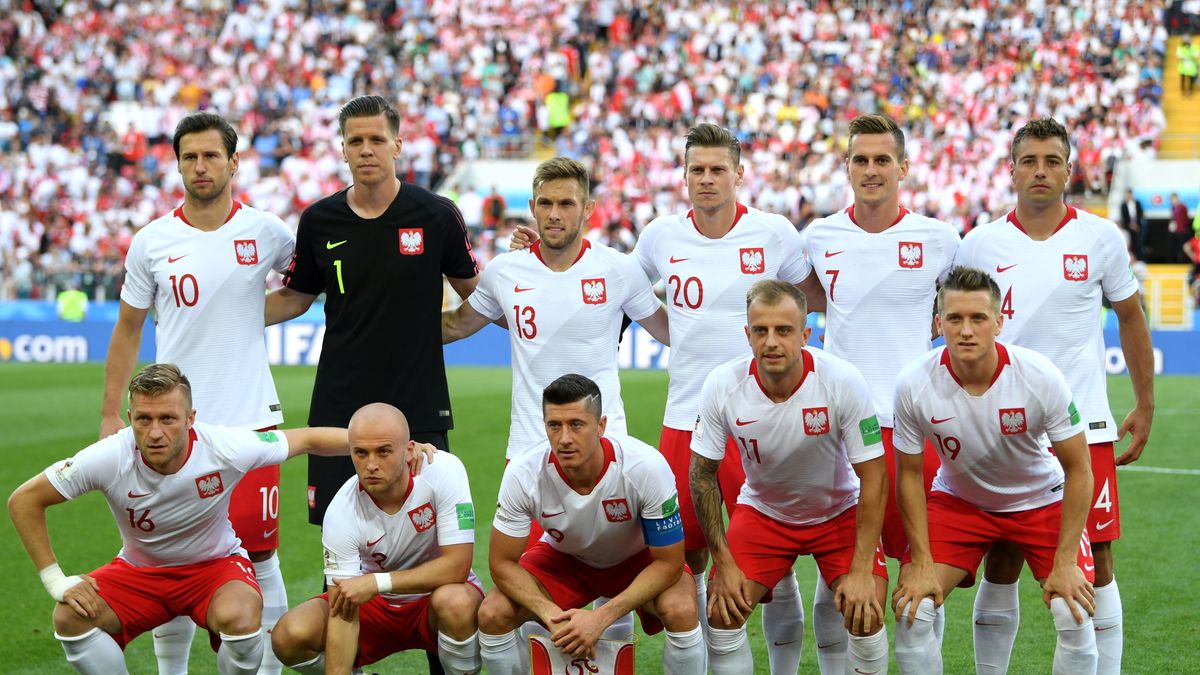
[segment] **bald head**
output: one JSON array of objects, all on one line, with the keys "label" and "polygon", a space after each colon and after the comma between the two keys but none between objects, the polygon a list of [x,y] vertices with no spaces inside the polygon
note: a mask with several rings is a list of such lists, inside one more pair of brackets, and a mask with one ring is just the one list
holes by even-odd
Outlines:
[{"label": "bald head", "polygon": [[389,404],[377,402],[365,405],[355,412],[349,423],[348,432],[351,446],[356,445],[356,439],[388,437],[392,438],[396,444],[402,446],[408,443],[410,436],[409,426],[406,418],[400,410]]}]

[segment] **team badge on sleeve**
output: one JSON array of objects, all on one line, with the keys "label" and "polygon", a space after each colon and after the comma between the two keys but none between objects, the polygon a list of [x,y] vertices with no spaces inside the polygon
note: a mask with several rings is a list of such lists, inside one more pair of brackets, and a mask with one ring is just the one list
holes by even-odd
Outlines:
[{"label": "team badge on sleeve", "polygon": [[662,506],[662,513],[665,518],[678,512],[678,508],[677,495],[672,495],[669,499],[664,502]]},{"label": "team badge on sleeve", "polygon": [[604,278],[581,279],[582,296],[584,304],[591,304],[596,305],[606,303],[606,286]]},{"label": "team badge on sleeve", "polygon": [[860,421],[859,425],[860,433],[864,446],[876,444],[882,442],[881,429],[876,416],[873,415]]},{"label": "team badge on sleeve", "polygon": [[829,417],[827,407],[821,407],[819,408],[804,408],[802,411],[805,433],[810,436],[827,434],[829,431]]},{"label": "team badge on sleeve", "polygon": [[631,520],[632,516],[627,501],[623,499],[602,500],[602,502],[606,518],[610,522],[623,522]]},{"label": "team badge on sleeve", "polygon": [[214,472],[200,477],[195,480],[198,492],[200,498],[210,498],[223,493],[223,483],[219,472]]},{"label": "team badge on sleeve", "polygon": [[1011,409],[999,409],[999,415],[1000,425],[1002,434],[1007,435],[1014,435],[1023,434],[1027,432],[1026,414],[1024,408],[1013,408]]},{"label": "team badge on sleeve", "polygon": [[469,502],[465,503],[460,503],[456,505],[456,513],[458,524],[460,530],[473,530],[475,523],[475,515],[472,503]]},{"label": "team badge on sleeve", "polygon": [[234,245],[236,257],[239,264],[248,266],[257,265],[259,261],[256,244],[256,240],[251,239],[247,240],[235,240]]},{"label": "team badge on sleeve", "polygon": [[424,251],[424,245],[423,230],[420,228],[399,229],[399,239],[400,253],[404,255],[421,255]]},{"label": "team badge on sleeve", "polygon": [[759,274],[763,273],[765,268],[764,248],[741,248],[739,251],[741,270],[743,274]]},{"label": "team badge on sleeve", "polygon": [[1088,279],[1088,256],[1084,254],[1064,254],[1063,259],[1063,270],[1065,279],[1071,281],[1084,281]]},{"label": "team badge on sleeve", "polygon": [[62,460],[56,465],[55,474],[57,478],[60,482],[64,482],[70,479],[77,471],[77,467],[71,459]]},{"label": "team badge on sleeve", "polygon": [[433,527],[436,523],[436,513],[429,502],[409,511],[408,515],[417,532],[423,532]]},{"label": "team badge on sleeve", "polygon": [[1081,420],[1081,416],[1073,400],[1068,407],[1068,411],[1070,424],[1074,425],[1079,424]]},{"label": "team badge on sleeve", "polygon": [[264,432],[255,432],[259,439],[266,443],[274,443],[278,442],[277,434],[273,431],[268,431]]},{"label": "team badge on sleeve", "polygon": [[898,247],[898,260],[900,268],[911,269],[915,269],[923,267],[923,243],[919,242],[899,242]]}]

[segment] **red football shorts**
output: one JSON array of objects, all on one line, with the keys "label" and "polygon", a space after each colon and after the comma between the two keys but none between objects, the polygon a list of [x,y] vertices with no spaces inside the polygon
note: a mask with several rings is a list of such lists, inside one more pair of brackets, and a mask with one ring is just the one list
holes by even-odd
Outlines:
[{"label": "red football shorts", "polygon": [[[896,498],[896,464],[893,437],[893,429],[889,427],[881,427],[883,447],[889,482],[882,532],[882,548],[887,557],[899,560],[907,552],[908,544]],[[935,448],[927,439],[923,455],[923,471],[925,492],[928,498],[932,482],[941,464],[940,459]]]},{"label": "red football shorts", "polygon": [[[255,469],[245,475],[235,487],[230,499],[229,516],[235,532],[245,550],[254,553],[274,551],[278,548],[278,527],[280,471],[279,464]],[[276,425],[258,430],[262,432],[276,430]]]},{"label": "red football shorts", "polygon": [[[136,567],[119,558],[89,573],[99,584],[99,594],[115,612],[121,624],[121,633],[113,636],[122,649],[137,636],[156,628],[178,616],[188,616],[199,626],[206,626],[209,605],[217,589],[231,581],[245,582],[261,595],[251,562],[243,556],[235,555],[206,562],[170,567]],[[220,636],[210,630],[210,645],[215,652],[220,644]]]},{"label": "red football shorts", "polygon": [[1086,527],[1090,542],[1109,542],[1120,538],[1120,523],[1119,500],[1114,448],[1113,442],[1092,444],[1089,446],[1094,484],[1092,506],[1089,511]]},{"label": "red football shorts", "polygon": [[[764,586],[769,590],[762,602],[770,602],[771,590],[786,575],[790,573],[799,555],[812,555],[825,582],[829,584],[850,571],[856,544],[856,505],[824,523],[808,526],[799,526],[782,523],[746,505],[741,505],[733,515],[727,531],[727,539],[735,562],[746,577]],[[882,550],[877,543],[872,573],[886,580],[888,574]]]},{"label": "red football shorts", "polygon": [[[609,568],[595,568],[568,554],[557,551],[545,542],[539,541],[525,552],[518,563],[539,581],[557,605],[565,609],[580,608],[600,597],[614,598],[625,590],[641,572],[654,561],[648,548]],[[653,635],[663,630],[663,625],[657,617],[644,611],[640,606],[637,610],[645,634]],[[684,565],[685,574],[691,571]]]},{"label": "red football shorts", "polygon": [[[708,544],[695,512],[690,486],[689,472],[692,453],[690,446],[693,433],[664,426],[660,438],[659,450],[667,460],[675,476],[681,519],[683,524],[686,550],[706,549]],[[727,441],[725,455],[718,469],[718,482],[727,511],[731,516],[737,507],[737,498],[746,477],[741,462],[740,451],[731,437]]]},{"label": "red football shorts", "polygon": [[[1033,509],[1014,512],[985,512],[966,501],[944,492],[936,491],[930,494],[927,508],[930,548],[934,562],[953,566],[967,571],[967,575],[958,586],[966,588],[974,585],[976,573],[983,557],[995,542],[1008,541],[1018,546],[1036,579],[1044,579],[1051,573],[1060,530],[1062,506],[1060,502]],[[1094,582],[1094,565],[1089,538],[1085,528],[1079,547],[1077,562],[1089,582]],[[911,556],[906,552],[903,563],[911,563]]]}]

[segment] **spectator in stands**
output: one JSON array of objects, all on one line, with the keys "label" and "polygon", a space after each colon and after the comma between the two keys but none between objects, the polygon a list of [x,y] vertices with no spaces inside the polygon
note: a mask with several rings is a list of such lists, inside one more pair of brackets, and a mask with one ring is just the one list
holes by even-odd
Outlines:
[{"label": "spectator in stands", "polygon": [[1169,240],[1167,248],[1167,258],[1166,262],[1171,263],[1184,262],[1183,258],[1180,252],[1182,246],[1192,237],[1191,224],[1187,207],[1182,201],[1177,193],[1172,193],[1170,197],[1171,207],[1171,215],[1168,225]]},{"label": "spectator in stands", "polygon": [[1180,78],[1181,91],[1186,98],[1193,95],[1194,87],[1200,65],[1200,45],[1192,45],[1190,37],[1184,36],[1182,43],[1176,48],[1176,55],[1178,63],[1177,67]]},{"label": "spectator in stands", "polygon": [[1125,230],[1133,245],[1133,250],[1139,259],[1146,256],[1148,230],[1149,230],[1142,203],[1135,198],[1132,189],[1126,189],[1125,196],[1120,208],[1120,225]]}]

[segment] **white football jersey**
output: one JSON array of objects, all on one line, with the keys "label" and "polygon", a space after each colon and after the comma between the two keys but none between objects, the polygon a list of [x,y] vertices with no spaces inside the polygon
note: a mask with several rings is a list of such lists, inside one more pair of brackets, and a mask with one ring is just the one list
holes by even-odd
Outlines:
[{"label": "white football jersey", "polygon": [[556,273],[541,260],[539,242],[529,249],[505,253],[493,259],[484,270],[477,287],[467,300],[476,311],[494,321],[504,315],[508,321],[513,370],[511,421],[506,457],[510,458],[546,439],[542,410],[542,395],[544,388],[563,374],[576,373],[594,380],[601,390],[603,412],[608,418],[607,430],[616,435],[626,434],[626,421],[621,398],[617,352],[623,313],[638,321],[652,315],[661,305],[645,276],[630,258],[610,248],[585,240],[579,257],[568,270]]},{"label": "white football jersey", "polygon": [[288,441],[282,432],[261,432],[195,423],[187,441],[187,460],[179,471],[170,475],[159,474],[145,465],[130,426],[95,443],[70,458],[52,464],[43,472],[57,491],[70,500],[93,490],[102,491],[117,523],[123,544],[118,556],[136,567],[171,567],[209,561],[244,552],[228,518],[229,499],[237,482],[252,469],[282,463],[288,456]]},{"label": "white football jersey", "polygon": [[897,381],[894,440],[896,450],[910,454],[922,454],[926,437],[937,447],[941,463],[931,489],[948,492],[986,511],[1001,512],[1028,510],[1061,501],[1065,475],[1058,460],[1047,450],[1043,434],[1056,443],[1085,430],[1065,379],[1046,357],[1027,348],[996,343],[1000,361],[990,388],[982,396],[972,396],[962,388],[951,367],[949,352],[942,346],[904,367]]},{"label": "white football jersey", "polygon": [[797,285],[811,273],[811,266],[803,255],[801,238],[788,219],[739,204],[734,225],[723,237],[714,240],[701,234],[694,223],[691,212],[660,217],[651,222],[641,234],[632,254],[650,279],[665,281],[671,341],[668,396],[663,425],[678,430],[691,430],[696,422],[704,379],[716,366],[750,352],[746,336],[746,293],[752,284],[763,279],[778,279]]},{"label": "white football jersey", "polygon": [[[448,453],[438,453],[432,463],[427,463],[419,476],[411,476],[406,501],[395,514],[386,514],[361,487],[357,475],[350,477],[332,499],[324,517],[322,535],[326,581],[330,585],[335,580],[369,574],[414,568],[439,556],[440,547],[474,542],[474,509],[466,470],[460,459]],[[429,593],[409,594],[383,593],[381,597],[395,606],[421,598]],[[469,573],[469,581],[479,584],[473,570]]]},{"label": "white football jersey", "polygon": [[708,376],[703,387],[700,418],[692,435],[692,452],[716,461],[725,456],[727,438],[732,437],[739,449],[746,478],[737,500],[776,520],[798,526],[815,525],[834,518],[858,502],[859,481],[851,465],[883,456],[880,428],[865,379],[850,363],[816,349],[802,349],[803,379],[787,401],[776,403],[767,396],[759,379],[757,363],[753,357],[742,357],[721,365]]},{"label": "white football jersey", "polygon": [[125,263],[127,273],[120,299],[137,309],[153,308],[156,324],[156,362],[177,364],[190,381],[198,420],[231,426],[262,428],[282,423],[283,416],[269,368],[264,337],[265,280],[271,269],[282,272],[290,263],[295,243],[293,232],[277,217],[235,201],[229,219],[215,231],[201,231],[185,222],[182,206],[150,223],[134,236]]},{"label": "white football jersey", "polygon": [[827,295],[825,350],[852,363],[866,379],[881,426],[891,427],[896,374],[902,366],[930,350],[936,288],[953,264],[959,241],[958,233],[947,223],[912,213],[902,208],[897,222],[880,233],[868,233],[855,223],[852,206],[837,213],[814,221],[803,232],[805,251]]},{"label": "white football jersey", "polygon": [[1105,351],[1102,328],[1102,297],[1114,302],[1133,297],[1139,287],[1130,270],[1126,245],[1116,225],[1095,215],[1070,207],[1059,229],[1045,241],[1034,241],[1023,231],[1014,213],[970,231],[961,243],[955,263],[987,271],[999,284],[1005,321],[1000,337],[1005,343],[1027,347],[1045,355],[1064,374],[1083,417],[1089,444],[1116,441],[1117,428],[1109,407],[1106,385]]},{"label": "white football jersey", "polygon": [[512,538],[529,536],[531,522],[536,520],[544,531],[541,540],[560,552],[571,555],[596,568],[607,568],[619,564],[648,546],[643,529],[643,520],[660,521],[673,518],[675,526],[680,527],[675,479],[667,462],[656,449],[632,437],[607,435],[601,439],[605,457],[605,469],[600,481],[588,495],[579,494],[567,482],[547,441],[521,454],[506,467],[500,489],[493,527]]}]

